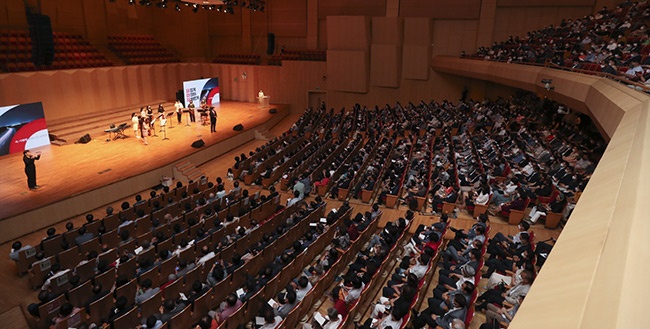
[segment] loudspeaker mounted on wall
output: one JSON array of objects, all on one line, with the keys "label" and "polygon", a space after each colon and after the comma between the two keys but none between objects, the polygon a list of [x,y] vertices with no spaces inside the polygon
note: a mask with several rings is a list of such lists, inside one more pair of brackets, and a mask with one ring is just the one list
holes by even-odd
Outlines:
[{"label": "loudspeaker mounted on wall", "polygon": [[277,109],[275,108],[271,108],[269,111],[270,114],[275,114],[277,113]]},{"label": "loudspeaker mounted on wall", "polygon": [[270,55],[274,54],[275,50],[275,34],[273,33],[268,33],[267,38],[267,55]]},{"label": "loudspeaker mounted on wall", "polygon": [[204,146],[205,144],[205,143],[202,139],[198,139],[200,140],[197,140],[191,144],[191,147],[196,148],[200,148]]},{"label": "loudspeaker mounted on wall", "polygon": [[238,124],[234,126],[233,129],[233,130],[238,131],[239,131],[243,130],[243,126],[242,124]]}]

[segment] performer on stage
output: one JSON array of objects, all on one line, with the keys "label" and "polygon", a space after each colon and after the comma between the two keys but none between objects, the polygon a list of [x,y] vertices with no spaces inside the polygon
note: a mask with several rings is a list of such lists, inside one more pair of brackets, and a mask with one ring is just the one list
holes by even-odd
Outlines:
[{"label": "performer on stage", "polygon": [[189,113],[191,122],[195,122],[195,106],[192,100],[190,100],[190,102],[188,106]]},{"label": "performer on stage", "polygon": [[210,107],[209,113],[211,126],[211,132],[216,132],[217,114],[216,109],[215,111],[214,107]]},{"label": "performer on stage", "polygon": [[[260,89],[260,91],[258,93],[258,98],[261,99],[265,97],[263,96],[265,96],[263,91]],[[261,103],[261,100],[260,101]]]},{"label": "performer on stage", "polygon": [[152,129],[154,129],[154,123],[155,121],[153,117],[153,111],[151,107],[151,106],[148,105],[147,108],[147,112],[148,124],[147,126]]},{"label": "performer on stage", "polygon": [[139,131],[139,119],[135,112],[133,113],[132,114],[132,127],[134,132],[134,136],[139,139],[140,138]]},{"label": "performer on stage", "polygon": [[180,124],[182,119],[182,110],[183,106],[180,100],[176,100],[176,103],[174,104],[176,111],[178,123]]},{"label": "performer on stage", "polygon": [[28,186],[30,190],[34,190],[40,188],[40,186],[36,184],[36,173],[35,160],[39,160],[41,154],[40,152],[32,153],[28,150],[25,150],[23,154],[24,154],[23,159],[25,166],[25,171],[27,178]]},{"label": "performer on stage", "polygon": [[140,116],[141,118],[145,118],[147,115],[145,107],[141,107],[140,112]]},{"label": "performer on stage", "polygon": [[158,113],[164,113],[164,108],[161,102],[158,107]]},{"label": "performer on stage", "polygon": [[149,123],[149,118],[145,118],[141,117],[140,120],[139,124],[140,128],[140,132],[144,145],[149,145],[148,140],[147,142],[147,137],[149,134],[149,128],[150,121]]}]

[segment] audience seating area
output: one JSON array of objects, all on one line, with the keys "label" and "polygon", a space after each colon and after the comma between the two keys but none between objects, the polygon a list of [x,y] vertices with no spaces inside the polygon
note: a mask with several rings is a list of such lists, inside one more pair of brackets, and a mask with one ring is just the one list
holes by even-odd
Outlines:
[{"label": "audience seating area", "polygon": [[108,42],[109,48],[113,51],[127,64],[152,64],[163,63],[180,62],[180,60],[170,51],[164,47],[150,35],[113,35],[108,37]]},{"label": "audience seating area", "polygon": [[6,72],[29,71],[34,71],[36,68],[31,60],[32,58],[32,42],[28,31],[18,30],[5,30],[0,32],[0,69]]},{"label": "audience seating area", "polygon": [[58,32],[53,32],[55,48],[55,56],[52,64],[43,68],[55,70],[60,69],[94,67],[110,66],[112,65],[103,55],[84,38],[80,35]]},{"label": "audience seating area", "polygon": [[613,8],[605,7],[595,14],[579,19],[568,19],[556,26],[552,25],[536,31],[529,32],[523,37],[510,37],[507,41],[496,42],[490,47],[481,47],[475,54],[464,57],[516,63],[530,63],[551,65],[563,69],[573,69],[588,74],[596,74],[617,79],[645,91],[650,91],[650,30],[647,24],[647,18],[650,14],[650,6],[645,2],[640,3],[627,0]]},{"label": "audience seating area", "polygon": [[232,64],[255,65],[261,65],[261,60],[260,55],[252,54],[219,54],[213,61],[213,63]]},{"label": "audience seating area", "polygon": [[53,32],[55,56],[51,65],[47,65],[36,67],[32,61],[32,40],[28,31],[16,30],[5,30],[0,33],[0,69],[7,72],[33,71],[36,70],[52,70],[91,67],[110,66],[111,64],[98,50],[90,45],[82,36],[59,32]]},{"label": "audience seating area", "polygon": [[[226,192],[220,177],[213,183],[203,179],[152,194],[148,200],[137,197],[135,204],[123,203],[121,211],[109,211],[97,221],[91,214],[82,227],[71,227],[61,235],[52,230],[39,246],[19,248],[16,252],[16,273],[28,273],[31,286],[41,290],[39,300],[27,308],[38,328],[68,328],[85,323],[110,324],[115,328],[135,327],[140,322],[160,320],[165,328],[186,328],[203,323],[210,310],[215,312],[219,328],[236,328],[259,317],[287,328],[297,328],[314,321],[315,311],[333,308],[341,315],[338,328],[392,321],[400,329],[427,319],[417,311],[430,291],[434,292],[433,302],[446,289],[465,261],[476,268],[464,275],[475,284],[484,276],[504,276],[518,268],[534,266],[534,234],[528,222],[520,223],[519,241],[511,242],[498,233],[488,242],[489,226],[477,224],[466,232],[451,227],[456,208],[468,208],[482,189],[489,189],[492,199],[504,201],[492,206],[494,212],[506,216],[518,209],[503,206],[524,198],[541,209],[560,195],[578,197],[606,144],[587,121],[578,125],[578,113],[559,114],[558,104],[544,103],[544,111],[535,111],[543,102],[530,94],[521,94],[511,100],[425,103],[366,108],[356,105],[350,112],[321,109],[308,109],[289,130],[246,155],[237,156],[229,178],[268,188],[270,193],[251,195],[236,182],[232,191]],[[476,290],[468,294],[456,319],[470,325],[475,306],[481,309],[494,300],[491,291],[478,295]],[[410,208],[403,217],[384,218],[379,204],[386,202],[388,195],[399,195],[393,207],[405,202]],[[351,197],[372,205],[371,211],[352,216]],[[321,198],[329,195],[344,201],[338,210],[328,208]],[[291,190],[295,195],[284,204],[275,188]],[[430,212],[435,216],[414,218],[418,211]],[[280,307],[268,307],[268,299],[276,299]],[[528,211],[526,203],[519,209],[523,218]],[[303,288],[297,285],[305,277],[310,283]],[[385,310],[386,298],[391,300],[392,310]],[[356,289],[358,297],[345,297]],[[466,259],[455,259],[458,250]],[[433,285],[439,264],[438,283]],[[291,299],[300,290],[300,300]],[[304,199],[311,192],[316,199]],[[417,273],[415,282],[408,276]]]}]

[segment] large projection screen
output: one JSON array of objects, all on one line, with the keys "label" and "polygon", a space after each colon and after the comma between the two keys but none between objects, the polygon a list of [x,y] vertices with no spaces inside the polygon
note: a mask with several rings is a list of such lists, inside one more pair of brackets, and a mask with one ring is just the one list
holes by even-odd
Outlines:
[{"label": "large projection screen", "polygon": [[210,78],[208,79],[202,79],[183,82],[184,98],[184,104],[186,108],[191,100],[197,108],[202,101],[205,101],[209,105],[217,105],[220,101],[218,78]]},{"label": "large projection screen", "polygon": [[12,153],[22,152],[27,149],[31,149],[50,144],[49,136],[43,110],[42,102],[35,103],[23,104],[0,107],[0,156]]}]

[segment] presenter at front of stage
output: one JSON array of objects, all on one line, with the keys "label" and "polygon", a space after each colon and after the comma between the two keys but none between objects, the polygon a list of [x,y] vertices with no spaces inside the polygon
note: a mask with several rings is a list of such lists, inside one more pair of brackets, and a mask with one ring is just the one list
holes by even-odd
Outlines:
[{"label": "presenter at front of stage", "polygon": [[217,117],[217,113],[214,107],[210,107],[209,111],[211,132],[216,132]]},{"label": "presenter at front of stage", "polygon": [[23,159],[25,166],[25,173],[27,177],[28,186],[30,190],[34,190],[40,188],[40,186],[36,184],[36,170],[35,161],[40,159],[41,154],[40,152],[32,153],[28,150],[25,150],[23,154],[24,154]]}]

